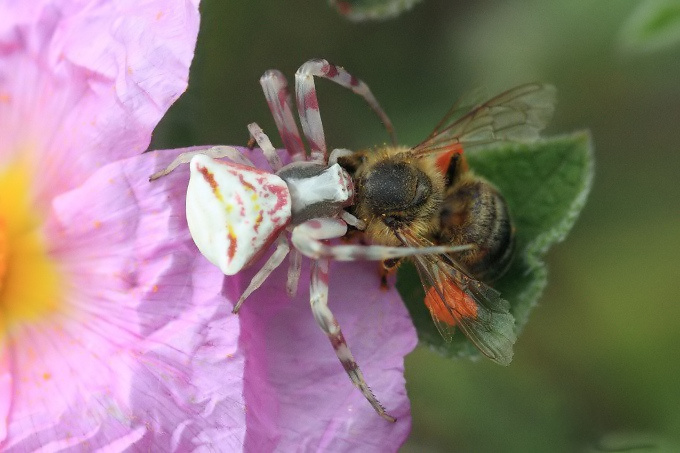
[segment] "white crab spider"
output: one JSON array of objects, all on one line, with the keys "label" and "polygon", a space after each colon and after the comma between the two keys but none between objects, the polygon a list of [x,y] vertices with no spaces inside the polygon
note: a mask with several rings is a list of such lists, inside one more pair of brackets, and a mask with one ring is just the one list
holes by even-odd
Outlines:
[{"label": "white crab spider", "polygon": [[269,139],[256,123],[249,124],[248,129],[268,160],[272,173],[258,169],[235,148],[223,146],[182,154],[165,169],[151,176],[151,181],[167,174],[182,164],[189,163],[191,175],[186,198],[188,226],[193,239],[203,255],[227,275],[233,275],[252,263],[275,242],[275,250],[251,281],[233,308],[235,314],[245,299],[290,255],[287,288],[291,297],[297,290],[302,254],[313,260],[310,288],[310,304],[316,321],[329,338],[338,357],[353,383],[383,418],[394,421],[370,390],[343,336],[339,325],[328,306],[328,260],[384,260],[409,256],[450,253],[467,247],[438,246],[417,248],[368,245],[327,245],[324,240],[345,236],[348,224],[363,230],[363,222],[343,209],[353,204],[354,190],[352,178],[336,161],[338,157],[352,152],[338,148],[328,155],[313,80],[314,76],[327,78],[361,95],[381,119],[394,141],[391,123],[366,85],[343,69],[324,60],[310,60],[300,67],[295,75],[297,104],[301,123],[311,153],[307,158],[291,107],[292,103],[285,78],[278,70],[267,71],[260,80],[267,101],[292,162],[284,166]]}]

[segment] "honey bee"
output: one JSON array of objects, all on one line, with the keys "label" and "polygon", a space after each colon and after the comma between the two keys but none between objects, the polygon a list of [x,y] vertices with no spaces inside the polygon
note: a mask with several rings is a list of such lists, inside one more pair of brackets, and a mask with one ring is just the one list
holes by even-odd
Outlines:
[{"label": "honey bee", "polygon": [[[419,248],[437,245],[469,246],[469,249],[450,254],[415,255],[409,258],[414,262],[425,290],[425,303],[438,330],[446,340],[450,340],[455,327],[459,328],[481,352],[496,362],[507,366],[512,359],[512,348],[515,341],[514,318],[509,310],[509,304],[489,285],[503,275],[510,266],[514,252],[514,228],[505,199],[498,189],[469,169],[463,150],[473,152],[477,147],[499,141],[535,139],[551,117],[554,107],[554,87],[547,85],[531,84],[517,87],[471,109],[461,117],[455,114],[466,108],[455,105],[425,141],[412,148],[386,146],[373,150],[364,150],[338,157],[338,163],[352,176],[356,192],[355,203],[348,210],[365,224],[364,234],[371,244]],[[386,269],[394,268],[403,258],[382,261]]]}]

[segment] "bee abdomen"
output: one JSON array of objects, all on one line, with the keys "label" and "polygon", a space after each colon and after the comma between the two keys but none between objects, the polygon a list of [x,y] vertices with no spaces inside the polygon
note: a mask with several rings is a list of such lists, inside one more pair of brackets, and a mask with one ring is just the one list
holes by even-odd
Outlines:
[{"label": "bee abdomen", "polygon": [[514,230],[504,198],[493,185],[483,180],[472,177],[467,177],[462,179],[447,191],[440,215],[441,231],[437,242],[457,245],[474,244],[476,248],[455,255],[454,257],[473,277],[486,281],[492,281],[500,277],[507,269],[512,261],[514,249]]}]

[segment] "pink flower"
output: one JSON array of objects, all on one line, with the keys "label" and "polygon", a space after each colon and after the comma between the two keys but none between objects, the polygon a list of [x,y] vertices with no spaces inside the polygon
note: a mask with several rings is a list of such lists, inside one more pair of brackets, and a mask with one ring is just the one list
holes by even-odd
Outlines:
[{"label": "pink flower", "polygon": [[198,28],[198,1],[71,1],[0,2],[0,449],[10,451],[96,450],[185,451],[203,447],[217,451],[290,449],[375,450],[396,449],[406,437],[410,423],[403,379],[403,356],[415,346],[414,329],[395,291],[380,291],[374,263],[332,263],[331,303],[367,379],[390,412],[400,418],[394,425],[383,421],[351,385],[322,332],[316,327],[308,306],[307,280],[303,279],[298,297],[291,301],[285,295],[285,269],[280,270],[246,302],[239,317],[229,311],[256,268],[228,280],[198,252],[187,231],[184,208],[188,172],[180,170],[151,184],[147,177],[170,162],[182,149],[138,154],[147,148],[153,128],[174,100],[185,90]]}]

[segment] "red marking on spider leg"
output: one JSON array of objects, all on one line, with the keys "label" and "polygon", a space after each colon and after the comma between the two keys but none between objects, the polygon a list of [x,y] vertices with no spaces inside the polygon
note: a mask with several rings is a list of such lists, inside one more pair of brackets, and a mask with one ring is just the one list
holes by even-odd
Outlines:
[{"label": "red marking on spider leg", "polygon": [[326,286],[326,289],[328,287],[329,279],[329,274],[328,272],[321,269],[319,269],[318,276],[319,280]]},{"label": "red marking on spider leg", "polygon": [[309,146],[313,151],[315,150],[319,152],[319,153],[323,155],[323,148],[316,142],[310,138],[308,136],[308,142]]},{"label": "red marking on spider leg", "polygon": [[328,335],[331,343],[334,349],[336,350],[343,346],[346,346],[346,342],[342,333],[343,332],[339,332],[335,334],[330,334]]},{"label": "red marking on spider leg", "polygon": [[313,220],[309,220],[306,224],[308,224],[306,225],[313,229],[321,229],[322,227],[322,226],[321,222],[315,219],[311,219]]},{"label": "red marking on spider leg", "polygon": [[290,151],[301,150],[303,147],[302,141],[298,134],[286,129],[282,136],[283,141],[287,144],[286,148]]},{"label": "red marking on spider leg", "polygon": [[354,87],[358,86],[359,85],[359,81],[355,76],[351,75],[350,80],[350,85]]},{"label": "red marking on spider leg", "polygon": [[285,88],[281,88],[278,92],[277,95],[280,106],[285,108],[285,107],[287,103],[288,92]]},{"label": "red marking on spider leg", "polygon": [[319,110],[318,100],[316,95],[314,91],[310,90],[309,92],[304,95],[304,107],[307,109]]},{"label": "red marking on spider leg", "polygon": [[343,360],[341,359],[340,361],[342,365],[346,372],[351,373],[356,372],[359,368],[357,363],[355,361],[351,360]]},{"label": "red marking on spider leg", "polygon": [[[349,352],[349,349],[347,345],[346,341],[341,331],[337,333],[328,335],[329,339],[334,350],[338,353],[342,352],[343,356]],[[357,363],[350,356],[346,358],[341,358],[339,353],[338,356],[341,363],[346,372],[351,373],[357,371],[359,367]]]},{"label": "red marking on spider leg", "polygon": [[337,76],[339,72],[336,66],[332,64],[328,63],[323,65],[322,71],[327,77],[332,78]]}]

